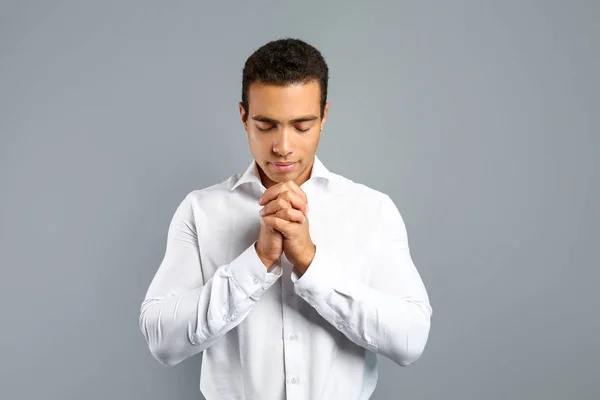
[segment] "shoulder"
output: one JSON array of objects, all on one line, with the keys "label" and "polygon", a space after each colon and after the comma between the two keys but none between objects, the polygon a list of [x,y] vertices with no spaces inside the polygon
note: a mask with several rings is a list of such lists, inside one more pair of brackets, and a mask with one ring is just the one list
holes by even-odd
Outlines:
[{"label": "shoulder", "polygon": [[234,175],[223,181],[206,187],[193,189],[186,194],[182,202],[188,204],[192,207],[197,207],[203,204],[212,203],[219,203],[223,202],[224,198],[230,196],[232,184],[235,182],[237,175]]},{"label": "shoulder", "polygon": [[363,183],[357,182],[351,179],[335,173],[331,173],[332,183],[332,187],[335,195],[344,198],[363,204],[363,203],[367,203],[372,206],[381,204],[387,201],[391,201],[390,197],[385,193]]},{"label": "shoulder", "polygon": [[400,226],[404,226],[404,220],[396,204],[389,194],[363,183],[353,181],[353,180],[338,174],[332,174],[332,181],[333,193],[336,198],[338,206],[343,205],[341,209],[359,218],[363,218],[373,224],[396,224]]}]

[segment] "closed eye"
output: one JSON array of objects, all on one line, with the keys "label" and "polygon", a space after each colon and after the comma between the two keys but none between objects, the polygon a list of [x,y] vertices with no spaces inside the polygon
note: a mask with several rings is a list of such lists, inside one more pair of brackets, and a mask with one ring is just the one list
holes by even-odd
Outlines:
[{"label": "closed eye", "polygon": [[[272,125],[272,126],[266,128],[256,125],[258,126],[256,126],[259,131],[265,132],[273,130],[276,127]],[[303,133],[308,131],[312,128],[301,129],[297,127],[295,127],[296,130]]]}]

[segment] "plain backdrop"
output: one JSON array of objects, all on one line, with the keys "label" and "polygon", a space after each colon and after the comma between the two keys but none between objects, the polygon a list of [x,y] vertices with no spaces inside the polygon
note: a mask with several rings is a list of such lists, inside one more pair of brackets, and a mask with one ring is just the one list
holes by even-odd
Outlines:
[{"label": "plain backdrop", "polygon": [[597,298],[599,230],[600,1],[403,1],[399,2],[257,1],[211,2],[189,1],[0,1],[0,355],[0,398],[5,399],[199,399],[200,356],[193,357],[172,368],[163,367],[151,356],[138,326],[139,306],[164,254],[168,225],[178,203],[192,190],[210,186],[244,170],[252,159],[238,113],[243,63],[254,50],[268,41],[284,37],[298,37],[321,49],[330,67],[330,111],[317,154],[330,170],[390,195],[406,221],[412,255],[429,293],[434,312],[428,345],[420,360],[405,369],[380,356],[380,380],[373,399],[600,399],[600,322]]}]

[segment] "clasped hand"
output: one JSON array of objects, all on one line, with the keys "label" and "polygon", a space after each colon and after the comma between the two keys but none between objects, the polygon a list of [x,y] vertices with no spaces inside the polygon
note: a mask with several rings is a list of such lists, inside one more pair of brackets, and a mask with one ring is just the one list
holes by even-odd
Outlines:
[{"label": "clasped hand", "polygon": [[302,273],[308,268],[316,251],[316,247],[311,239],[309,231],[309,222],[307,217],[308,209],[307,197],[303,190],[293,181],[287,181],[276,184],[265,191],[258,204],[264,206],[261,210],[261,216],[265,224],[282,235],[283,239],[283,250],[287,259]]}]

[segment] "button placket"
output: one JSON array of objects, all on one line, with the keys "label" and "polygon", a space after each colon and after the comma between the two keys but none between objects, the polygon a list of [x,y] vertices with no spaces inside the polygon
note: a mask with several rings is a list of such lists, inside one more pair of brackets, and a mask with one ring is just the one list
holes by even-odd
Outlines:
[{"label": "button placket", "polygon": [[300,332],[297,332],[297,326],[295,323],[296,309],[298,305],[297,301],[294,301],[295,297],[294,286],[293,281],[289,278],[289,274],[294,266],[282,255],[282,265],[285,271],[281,281],[282,314],[283,318],[282,324],[283,330],[284,361],[286,380],[286,392],[287,398],[296,398],[301,395],[301,376],[303,369],[302,343],[299,339]]}]

